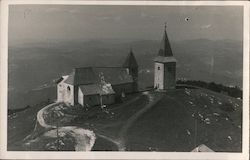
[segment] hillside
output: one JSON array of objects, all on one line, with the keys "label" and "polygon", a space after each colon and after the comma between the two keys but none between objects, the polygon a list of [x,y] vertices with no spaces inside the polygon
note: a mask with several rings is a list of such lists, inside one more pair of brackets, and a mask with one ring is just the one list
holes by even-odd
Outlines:
[{"label": "hillside", "polygon": [[[154,107],[154,108],[145,114],[132,126],[128,132],[128,148],[131,150],[146,150],[150,148],[157,151],[190,151],[195,148],[196,145],[204,144],[215,151],[224,151],[237,152],[241,151],[241,105],[240,101],[236,101],[233,99],[227,98],[211,92],[205,92],[201,90],[187,90],[183,91],[179,90],[165,95]],[[233,107],[234,111],[226,112],[222,106]]]},{"label": "hillside", "polygon": [[[39,101],[45,101],[49,97],[39,97],[37,96],[40,89],[52,86],[53,80],[61,76],[70,73],[73,67],[86,66],[119,66],[123,62],[129,51],[130,45],[133,49],[134,53],[139,65],[139,77],[141,88],[152,85],[153,79],[153,59],[157,54],[159,47],[159,41],[151,40],[138,40],[134,41],[124,40],[100,40],[84,41],[78,40],[76,41],[69,41],[41,43],[24,44],[17,46],[10,46],[9,51],[9,78],[8,91],[9,97],[8,108],[22,108],[28,105],[32,106]],[[242,87],[242,63],[243,61],[242,42],[226,40],[214,41],[202,39],[196,40],[189,40],[174,42],[170,42],[174,55],[178,61],[177,66],[177,78],[183,78],[195,80],[201,80],[211,82],[220,83],[224,85],[232,85]],[[52,95],[51,100],[56,96],[47,90],[44,95]],[[34,94],[31,100],[22,97],[29,97]],[[33,98],[38,101],[32,101]]]},{"label": "hillside", "polygon": [[36,115],[38,111],[47,105],[49,104],[45,102],[43,102],[28,108],[22,111],[14,113],[10,115],[8,115],[8,119],[7,138],[7,143],[8,141],[7,148],[9,150],[22,150],[23,140],[24,138],[32,132],[35,126],[36,122]]},{"label": "hillside", "polygon": [[[241,152],[241,146],[242,108],[242,101],[228,96],[223,95],[204,89],[180,88],[172,91],[162,92],[149,91],[130,95],[120,103],[109,106],[103,109],[97,106],[85,110],[79,107],[68,107],[62,104],[55,104],[48,108],[42,115],[45,121],[49,125],[56,125],[57,120],[60,125],[60,139],[63,143],[63,150],[74,150],[74,146],[77,140],[65,131],[64,126],[78,127],[87,130],[93,131],[96,136],[95,143],[92,150],[110,150],[143,151],[180,151],[189,152],[199,145],[204,144],[215,151],[232,152]],[[27,125],[21,115],[24,113],[20,112],[14,117],[10,116],[8,120],[12,129],[10,134],[15,134],[14,137],[19,137],[19,144],[22,143],[23,150],[53,150],[57,148],[48,148],[48,143],[55,143],[55,138],[47,138],[51,134],[53,130],[50,132],[36,128],[25,141],[22,141],[21,131],[15,133],[15,127],[22,131],[22,127],[13,126],[17,120],[19,126]],[[8,150],[15,150],[18,139],[16,143],[8,143]],[[51,117],[55,113],[60,113],[56,121]],[[29,114],[35,115],[37,111],[33,111]],[[89,144],[84,142],[85,149]]]}]

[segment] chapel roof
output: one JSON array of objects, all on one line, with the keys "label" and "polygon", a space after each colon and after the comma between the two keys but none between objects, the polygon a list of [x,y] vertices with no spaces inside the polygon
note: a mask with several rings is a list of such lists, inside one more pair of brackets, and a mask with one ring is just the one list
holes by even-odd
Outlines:
[{"label": "chapel roof", "polygon": [[65,83],[69,84],[74,85],[89,84],[96,83],[98,80],[92,67],[86,67],[82,68],[77,68],[73,69],[73,73],[72,71],[70,75],[69,73],[69,77],[65,80]]},{"label": "chapel roof", "polygon": [[79,88],[84,95],[94,95],[99,94],[103,95],[108,94],[113,94],[115,93],[110,84],[90,84],[88,85],[80,85]]},{"label": "chapel roof", "polygon": [[111,84],[114,85],[118,84],[129,83],[133,82],[133,79],[131,75],[129,75],[129,73],[127,69],[122,67],[85,67],[81,68],[75,68],[73,71],[65,81],[65,83],[73,85],[79,85],[94,84],[101,83],[102,79],[106,82]]}]

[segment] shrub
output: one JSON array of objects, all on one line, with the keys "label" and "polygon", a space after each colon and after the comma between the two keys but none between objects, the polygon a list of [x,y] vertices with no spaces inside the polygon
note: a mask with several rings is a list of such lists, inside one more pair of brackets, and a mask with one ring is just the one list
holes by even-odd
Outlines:
[{"label": "shrub", "polygon": [[230,103],[225,103],[219,106],[221,110],[229,112],[233,112],[235,110],[234,106]]}]

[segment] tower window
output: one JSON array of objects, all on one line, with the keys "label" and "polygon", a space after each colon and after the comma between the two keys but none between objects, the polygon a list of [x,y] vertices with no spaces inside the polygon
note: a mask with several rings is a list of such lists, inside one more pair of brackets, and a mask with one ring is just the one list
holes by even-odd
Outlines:
[{"label": "tower window", "polygon": [[160,70],[160,67],[158,65],[158,70]]}]

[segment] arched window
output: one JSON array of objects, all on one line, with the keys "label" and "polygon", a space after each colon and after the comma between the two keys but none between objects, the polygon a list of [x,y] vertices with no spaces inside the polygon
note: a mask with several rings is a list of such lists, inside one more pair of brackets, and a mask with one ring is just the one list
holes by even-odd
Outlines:
[{"label": "arched window", "polygon": [[70,91],[71,90],[69,86],[67,87],[67,91]]},{"label": "arched window", "polygon": [[158,65],[158,70],[160,70],[160,67]]},{"label": "arched window", "polygon": [[71,96],[71,90],[70,86],[67,86],[67,91],[66,93],[68,100]]}]

